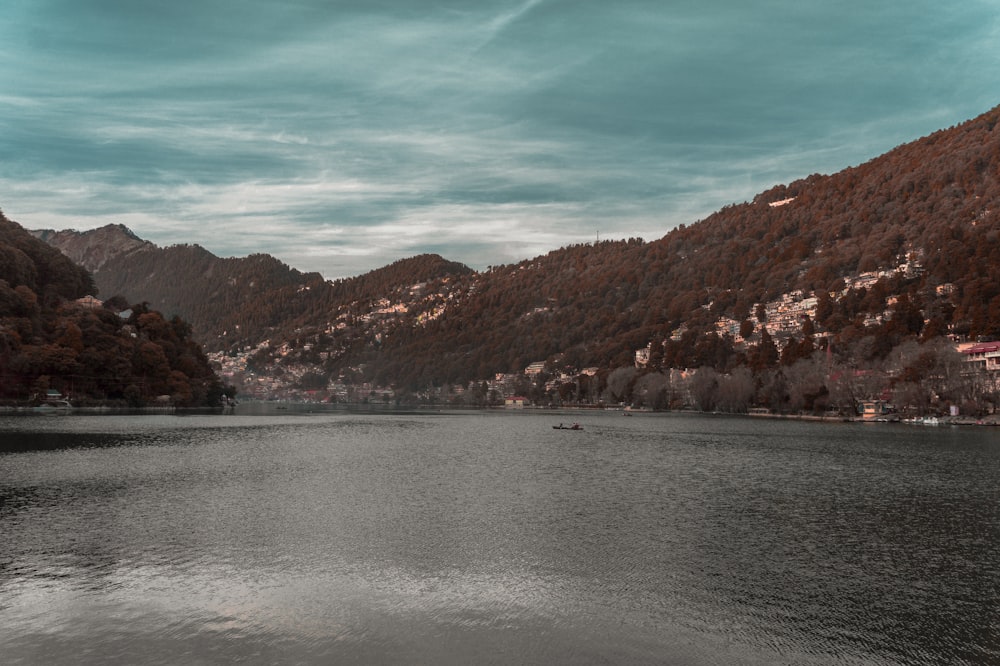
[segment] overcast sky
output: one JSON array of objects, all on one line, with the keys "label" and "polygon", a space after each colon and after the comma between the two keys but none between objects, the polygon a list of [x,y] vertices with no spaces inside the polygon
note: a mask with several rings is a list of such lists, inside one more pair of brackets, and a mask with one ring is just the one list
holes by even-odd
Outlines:
[{"label": "overcast sky", "polygon": [[859,164],[900,144],[969,119],[1000,103],[1000,13],[996,0],[612,0],[4,0],[0,15],[0,210],[28,228],[87,229],[118,222],[159,245],[196,242],[221,257],[267,252],[292,266],[334,278],[357,275],[411,255],[431,251],[479,269],[529,258],[571,243],[640,236],[649,241],[779,183]]}]

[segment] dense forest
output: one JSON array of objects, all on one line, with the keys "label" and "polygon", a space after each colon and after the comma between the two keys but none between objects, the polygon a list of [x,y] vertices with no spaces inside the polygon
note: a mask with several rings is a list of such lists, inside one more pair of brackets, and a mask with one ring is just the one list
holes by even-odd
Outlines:
[{"label": "dense forest", "polygon": [[[434,255],[411,258],[362,276],[332,283],[293,270],[265,255],[222,260],[195,246],[143,250],[108,259],[94,277],[113,292],[140,288],[155,305],[189,318],[206,346],[233,354],[254,346],[251,370],[267,374],[293,363],[312,365],[311,382],[347,379],[413,391],[448,384],[463,385],[545,361],[549,373],[574,373],[587,366],[609,371],[633,366],[635,351],[650,345],[649,368],[707,368],[726,376],[743,367],[754,374],[758,389],[766,382],[763,374],[823,355],[828,368],[869,368],[883,365],[913,345],[933,345],[939,339],[989,340],[1000,334],[1000,106],[972,120],[899,147],[868,162],[828,176],[816,174],[760,193],[753,201],[728,206],[704,220],[674,229],[653,242],[635,239],[573,245],[518,263],[477,272]],[[775,337],[767,332],[764,303],[796,293],[817,298],[815,312],[796,329]],[[739,336],[719,328],[722,319],[737,322]]]},{"label": "dense forest", "polygon": [[44,400],[49,391],[71,398],[75,405],[95,403],[143,406],[157,400],[179,407],[218,406],[224,390],[199,345],[192,340],[190,326],[178,316],[168,320],[142,303],[131,307],[122,297],[115,297],[100,305],[87,298],[96,291],[90,274],[53,247],[37,239],[0,213],[0,400],[19,402]]},{"label": "dense forest", "polygon": [[[835,354],[857,354],[853,341],[871,337],[875,340],[858,363],[885,357],[908,337],[928,338],[946,333],[983,340],[1000,334],[1000,107],[966,123],[903,146],[869,162],[831,176],[815,175],[762,193],[751,202],[729,206],[702,221],[674,230],[652,243],[637,239],[567,247],[513,266],[495,268],[482,276],[460,306],[424,328],[399,326],[370,360],[381,379],[402,378],[414,384],[481,378],[491,371],[515,371],[534,361],[559,357],[566,366],[628,366],[635,350],[654,340],[666,341],[664,366],[686,368],[710,366],[722,372],[753,362],[747,355],[760,345],[758,304],[797,290],[816,294],[820,301],[815,320],[793,342],[786,363],[809,352],[801,343],[817,333],[827,333]],[[745,323],[751,344],[742,352],[714,327],[722,315]],[[868,287],[845,288],[848,277],[912,263],[914,270],[886,276]],[[886,314],[878,324],[866,323],[872,315]]]}]

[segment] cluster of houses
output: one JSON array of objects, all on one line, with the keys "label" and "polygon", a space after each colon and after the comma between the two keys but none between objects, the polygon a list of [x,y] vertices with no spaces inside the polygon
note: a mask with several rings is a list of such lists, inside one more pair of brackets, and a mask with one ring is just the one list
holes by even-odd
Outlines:
[{"label": "cluster of houses", "polygon": [[[805,296],[802,291],[796,290],[783,295],[779,299],[763,304],[766,319],[756,325],[765,328],[780,348],[790,335],[800,331],[805,318],[814,318],[818,301],[815,295]],[[741,322],[728,317],[721,317],[715,322],[716,331],[721,335],[731,336],[738,346],[747,342],[741,334]],[[674,337],[679,338],[681,331],[675,331]]]},{"label": "cluster of houses", "polygon": [[[257,350],[267,346],[267,342],[234,355],[220,353],[208,354],[223,379],[240,379],[240,389],[258,399],[290,399],[353,402],[364,400],[387,402],[396,397],[392,389],[364,384],[352,384],[342,380],[333,380],[322,390],[313,391],[291,388],[308,373],[318,371],[310,364],[283,363],[281,378],[248,372],[247,361]],[[762,315],[755,325],[756,330],[765,328],[780,349],[794,335],[799,334],[806,319],[815,319],[818,300],[815,294],[796,290],[783,294],[780,298],[754,306],[753,311]],[[471,391],[485,393],[490,404],[502,403],[511,408],[525,407],[531,402],[522,395],[526,381],[536,385],[538,376],[546,370],[544,361],[530,363],[521,373],[501,374],[463,386],[450,386],[435,390],[432,398],[461,399]],[[1000,343],[959,343],[956,348],[964,354],[970,368],[985,369],[1000,379]],[[916,261],[909,261],[889,270],[865,272],[845,279],[844,294],[849,289],[869,288],[880,280],[900,275],[911,277],[923,270]],[[382,298],[361,321],[406,313],[405,304]],[[557,373],[547,379],[545,390],[549,392],[568,382],[576,381],[582,375],[595,376],[599,368],[585,368],[575,374]],[[715,325],[718,332],[732,337],[737,345],[748,343],[740,336],[741,322],[730,318],[720,318]],[[637,369],[649,365],[651,343],[635,352],[634,362]],[[424,319],[437,318],[447,306],[448,296],[437,293],[438,301]],[[347,314],[342,313],[331,325],[331,329],[345,327],[349,318]],[[294,350],[286,347],[273,350],[276,358],[285,357]],[[423,285],[414,285],[410,290],[411,295],[422,295]],[[875,416],[883,406],[874,403],[866,407]],[[937,292],[945,296],[952,286],[940,285]],[[681,375],[670,379],[681,384],[686,378],[680,369]],[[874,324],[885,318],[885,312],[873,316]],[[674,331],[675,338],[684,331]],[[885,305],[891,308],[892,298]],[[825,334],[817,332],[817,338]]]}]

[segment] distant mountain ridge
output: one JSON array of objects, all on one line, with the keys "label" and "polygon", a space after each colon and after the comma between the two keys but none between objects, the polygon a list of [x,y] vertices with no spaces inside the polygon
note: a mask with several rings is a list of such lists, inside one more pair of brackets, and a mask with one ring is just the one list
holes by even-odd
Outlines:
[{"label": "distant mountain ridge", "polygon": [[653,344],[654,356],[666,367],[712,366],[725,371],[751,362],[755,347],[765,343],[763,304],[795,293],[817,299],[807,331],[791,331],[785,336],[811,350],[814,335],[845,355],[860,339],[873,338],[866,359],[883,356],[909,336],[947,333],[974,338],[1000,337],[1000,106],[972,120],[899,147],[864,164],[827,176],[815,175],[764,191],[752,201],[725,207],[704,220],[680,227],[651,242],[635,239],[569,246],[523,262],[478,273],[435,255],[418,256],[356,278],[328,283],[315,274],[302,274],[264,255],[232,260],[217,259],[198,246],[130,250],[106,258],[94,275],[103,295],[143,293],[154,307],[186,316],[209,348],[230,351],[269,342],[255,353],[250,366],[264,373],[297,363],[330,380],[346,376],[413,388],[481,379],[546,360],[550,368],[619,367],[631,364],[636,350]]},{"label": "distant mountain ridge", "polygon": [[125,226],[120,224],[112,224],[87,232],[78,232],[74,230],[37,230],[29,232],[49,244],[58,248],[77,264],[82,266],[92,273],[98,271],[110,258],[151,247],[152,243],[141,239]]},{"label": "distant mountain ridge", "polygon": [[94,230],[36,231],[29,232],[50,244],[92,272],[98,292],[105,297],[121,295],[130,302],[144,301],[168,315],[178,314],[191,322],[196,337],[212,350],[232,344],[256,344],[272,335],[286,324],[317,308],[319,304],[337,300],[336,294],[376,300],[399,286],[452,273],[470,273],[471,269],[455,262],[449,262],[435,255],[424,255],[400,261],[357,278],[328,283],[319,273],[303,273],[266,254],[253,254],[243,258],[220,258],[198,245],[175,245],[162,248],[137,236],[124,225],[112,224]]},{"label": "distant mountain ridge", "polygon": [[164,248],[140,239],[124,225],[108,225],[97,229],[86,231],[36,231],[32,233],[61,250],[75,261],[92,271],[99,293],[105,297],[121,295],[129,302],[144,301],[168,315],[178,314],[192,322],[196,339],[213,341],[228,312],[253,305],[256,298],[266,297],[270,292],[291,286],[300,286],[320,279],[318,275],[307,276],[266,255],[252,255],[244,259],[220,259],[198,245],[178,245]]}]

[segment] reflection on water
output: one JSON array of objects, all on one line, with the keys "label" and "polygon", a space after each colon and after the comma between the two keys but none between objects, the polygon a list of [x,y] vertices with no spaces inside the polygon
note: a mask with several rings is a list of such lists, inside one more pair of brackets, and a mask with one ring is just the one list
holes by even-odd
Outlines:
[{"label": "reflection on water", "polygon": [[1000,432],[673,416],[588,414],[583,432],[551,430],[548,414],[486,414],[449,415],[317,415],[199,417],[78,417],[0,419],[0,653],[6,663],[472,663],[879,664],[1000,663],[998,630]]}]

